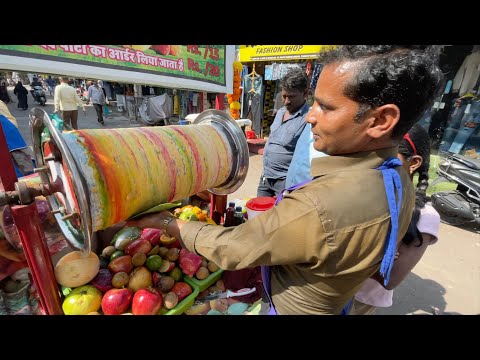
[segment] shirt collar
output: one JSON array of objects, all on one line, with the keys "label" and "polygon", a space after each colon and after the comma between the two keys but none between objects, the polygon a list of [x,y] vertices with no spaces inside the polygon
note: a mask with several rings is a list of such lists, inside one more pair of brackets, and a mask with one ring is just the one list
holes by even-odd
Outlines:
[{"label": "shirt collar", "polygon": [[336,172],[346,168],[355,169],[374,169],[381,165],[388,157],[396,157],[398,153],[398,146],[394,146],[387,148],[372,151],[360,152],[351,154],[328,156],[313,159],[311,165],[311,173],[312,177],[316,177]]},{"label": "shirt collar", "polygon": [[[302,116],[308,112],[310,108],[310,105],[309,107],[306,101],[303,106],[298,110],[290,116],[288,120],[295,118],[298,116]],[[287,110],[285,106],[283,106],[279,112],[280,113],[281,111],[281,117],[283,120],[283,115],[285,114]]]}]

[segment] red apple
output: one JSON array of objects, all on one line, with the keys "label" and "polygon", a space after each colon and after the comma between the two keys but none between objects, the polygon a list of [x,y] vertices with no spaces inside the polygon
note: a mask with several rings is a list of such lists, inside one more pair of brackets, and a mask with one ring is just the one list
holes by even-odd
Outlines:
[{"label": "red apple", "polygon": [[173,292],[178,295],[178,299],[179,303],[181,301],[192,293],[192,289],[191,288],[187,283],[183,282],[176,282],[174,286],[169,292]]},{"label": "red apple", "polygon": [[156,315],[162,307],[163,303],[163,297],[161,293],[157,289],[150,287],[147,288],[139,289],[133,297],[132,306],[132,314],[137,315]]},{"label": "red apple", "polygon": [[154,246],[160,243],[160,237],[163,233],[163,231],[159,229],[151,228],[144,228],[141,235],[141,238],[150,242],[152,246]]},{"label": "red apple", "polygon": [[112,289],[108,291],[103,296],[101,304],[102,310],[105,315],[119,315],[126,312],[129,308],[133,297],[133,293],[130,289],[126,288],[120,289]]},{"label": "red apple", "polygon": [[123,255],[125,256],[120,256],[116,258],[109,263],[108,268],[112,273],[124,272],[129,273],[132,271],[133,267],[132,260],[132,256],[128,255]]},{"label": "red apple", "polygon": [[152,277],[153,285],[154,287],[158,287],[158,285],[160,281],[160,278],[163,276],[158,272],[156,271],[152,273]]},{"label": "red apple", "polygon": [[175,248],[182,249],[182,247],[179,240],[178,239],[174,239],[176,240],[173,243],[169,244],[163,244],[162,246],[166,247],[170,249],[171,248]]},{"label": "red apple", "polygon": [[152,248],[152,244],[147,240],[143,239],[137,239],[130,243],[125,249],[125,253],[132,256],[136,254],[137,253],[141,253],[148,254]]},{"label": "red apple", "polygon": [[152,49],[156,52],[163,55],[168,55],[170,52],[170,45],[152,45],[151,48]]}]

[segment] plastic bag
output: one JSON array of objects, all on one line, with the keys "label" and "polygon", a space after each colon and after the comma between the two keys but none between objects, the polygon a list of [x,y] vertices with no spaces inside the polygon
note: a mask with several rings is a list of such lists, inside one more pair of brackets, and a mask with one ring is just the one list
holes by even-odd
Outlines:
[{"label": "plastic bag", "polygon": [[104,107],[103,105],[103,112],[104,116],[108,116],[113,112],[108,108],[109,107],[105,105]]}]

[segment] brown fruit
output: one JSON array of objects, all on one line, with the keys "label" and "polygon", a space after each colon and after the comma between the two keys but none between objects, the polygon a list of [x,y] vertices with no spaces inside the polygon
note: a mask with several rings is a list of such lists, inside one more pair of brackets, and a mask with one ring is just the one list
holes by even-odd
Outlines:
[{"label": "brown fruit", "polygon": [[175,280],[172,277],[168,276],[162,276],[160,279],[158,286],[161,292],[168,292],[172,289],[175,284]]},{"label": "brown fruit", "polygon": [[169,249],[165,247],[160,247],[158,253],[162,258],[166,259],[167,254]]},{"label": "brown fruit", "polygon": [[171,309],[175,307],[178,303],[178,296],[177,294],[173,292],[170,292],[166,294],[164,298],[164,307],[168,309]]},{"label": "brown fruit", "polygon": [[206,278],[210,275],[210,273],[208,269],[204,267],[200,267],[197,271],[195,275],[197,279],[202,280]]},{"label": "brown fruit", "polygon": [[104,248],[101,255],[106,258],[109,259],[110,259],[111,255],[116,251],[116,248],[113,246],[111,245]]},{"label": "brown fruit", "polygon": [[208,265],[208,261],[206,259],[202,259],[201,267],[202,266],[203,267],[207,267]]},{"label": "brown fruit", "polygon": [[130,278],[128,284],[128,288],[134,292],[138,291],[139,289],[144,288],[151,286],[153,281],[151,272],[145,267],[141,266],[134,269],[130,275]]},{"label": "brown fruit", "polygon": [[115,274],[112,279],[112,286],[116,288],[122,288],[128,284],[130,278],[129,275],[125,272],[119,272]]},{"label": "brown fruit", "polygon": [[155,245],[149,253],[147,254],[148,256],[153,255],[157,255],[159,253],[159,249],[160,249],[159,245]]},{"label": "brown fruit", "polygon": [[208,270],[213,273],[214,272],[218,271],[220,269],[214,262],[210,261],[209,261],[207,265]]},{"label": "brown fruit", "polygon": [[144,265],[147,259],[147,256],[143,253],[136,253],[132,258],[132,264],[136,267],[138,267]]},{"label": "brown fruit", "polygon": [[224,291],[226,291],[226,286],[225,288],[224,281],[221,279],[220,279],[215,283],[217,284],[215,284],[218,289],[223,292]]},{"label": "brown fruit", "polygon": [[170,248],[172,249],[169,249],[166,255],[167,260],[168,260],[172,262],[177,260],[179,256],[179,249],[175,248]]}]

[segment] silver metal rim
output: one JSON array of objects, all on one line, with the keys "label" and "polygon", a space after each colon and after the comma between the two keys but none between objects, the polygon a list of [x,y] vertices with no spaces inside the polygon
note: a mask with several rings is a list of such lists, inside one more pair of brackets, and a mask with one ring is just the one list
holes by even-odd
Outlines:
[{"label": "silver metal rim", "polygon": [[209,109],[199,114],[192,123],[195,125],[213,125],[216,129],[221,131],[227,138],[233,152],[233,159],[232,170],[227,179],[224,183],[217,187],[208,189],[211,192],[217,195],[227,195],[236,191],[243,183],[247,175],[249,163],[249,156],[248,145],[244,134],[240,127],[230,115],[222,111],[213,109]]},{"label": "silver metal rim", "polygon": [[[30,117],[30,123],[33,148],[37,163],[42,166],[46,165],[42,155],[42,148],[40,139],[40,135],[45,127],[48,129],[55,144],[61,153],[62,159],[69,173],[70,179],[73,186],[73,191],[78,203],[83,236],[67,223],[68,220],[62,220],[62,215],[55,213],[55,218],[68,242],[76,249],[83,250],[89,253],[92,251],[92,240],[93,236],[91,219],[88,200],[86,182],[78,169],[77,165],[61,135],[61,133],[56,129],[47,113],[43,109],[37,108],[33,108]],[[52,210],[58,209],[59,203],[54,196],[49,196],[48,199]],[[46,183],[50,182],[48,175],[43,173],[41,176],[42,181]],[[69,186],[65,183],[64,186]]]}]

